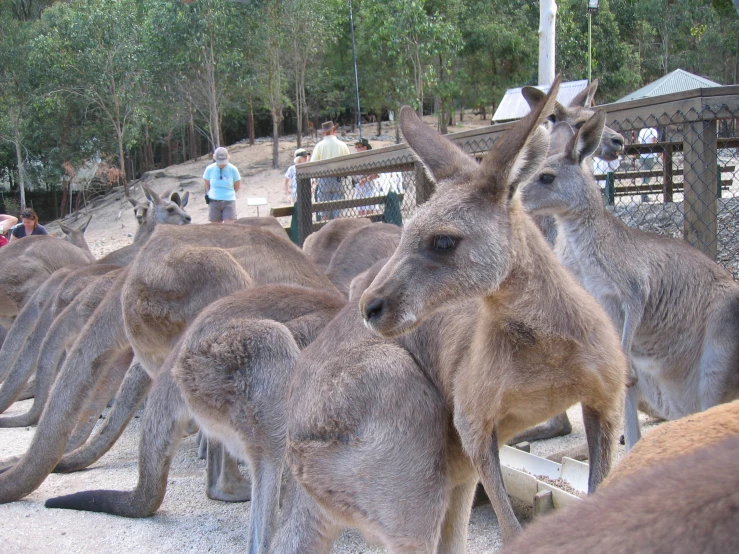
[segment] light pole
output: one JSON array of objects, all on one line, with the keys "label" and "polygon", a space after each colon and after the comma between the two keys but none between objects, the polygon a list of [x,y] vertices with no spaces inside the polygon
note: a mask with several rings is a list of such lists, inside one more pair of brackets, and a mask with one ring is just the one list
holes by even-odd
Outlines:
[{"label": "light pole", "polygon": [[592,15],[597,12],[599,5],[599,0],[587,0],[588,35],[588,82],[591,83],[592,81]]},{"label": "light pole", "polygon": [[353,64],[354,68],[355,84],[357,107],[357,123],[360,140],[362,138],[361,121],[361,117],[360,100],[358,84],[358,76],[356,59],[356,55],[354,31],[352,4],[351,0],[348,0],[350,18],[350,22],[352,46]]}]

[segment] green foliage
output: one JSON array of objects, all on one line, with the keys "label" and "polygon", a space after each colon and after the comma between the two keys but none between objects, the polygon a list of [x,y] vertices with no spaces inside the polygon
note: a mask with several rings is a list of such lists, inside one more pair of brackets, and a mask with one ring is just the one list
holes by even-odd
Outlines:
[{"label": "green foliage", "polygon": [[[145,170],[144,157],[151,163],[157,147],[170,142],[177,156],[198,155],[228,135],[230,140],[243,138],[251,104],[258,119],[272,120],[295,129],[297,114],[349,121],[356,113],[348,0],[254,0],[250,2],[199,0],[186,4],[178,0],[0,0],[0,172],[17,174],[20,166],[29,187],[51,188],[59,185],[65,161],[77,167],[92,157],[113,160],[122,169],[126,157],[138,172]],[[436,108],[442,122],[453,109],[488,106],[501,99],[505,89],[537,82],[539,6],[538,0],[352,0],[362,111],[397,110],[402,103]],[[601,0],[599,10],[592,18],[593,76],[600,80],[599,102],[612,101],[679,67],[726,84],[736,82],[739,70],[739,18],[730,0]],[[565,79],[584,79],[587,74],[587,20],[584,0],[558,0],[556,61]]]}]

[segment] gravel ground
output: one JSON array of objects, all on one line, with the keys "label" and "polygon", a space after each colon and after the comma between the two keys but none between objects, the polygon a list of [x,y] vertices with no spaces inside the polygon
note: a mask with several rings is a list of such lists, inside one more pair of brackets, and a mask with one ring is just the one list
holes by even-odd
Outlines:
[{"label": "gravel ground", "polygon": [[[137,451],[140,420],[136,417],[112,450],[87,470],[71,474],[53,474],[33,493],[21,501],[0,506],[1,553],[115,553],[146,552],[169,553],[196,552],[230,553],[246,548],[245,533],[248,515],[248,504],[228,504],[207,499],[204,493],[205,461],[197,459],[194,435],[185,439],[172,464],[166,496],[160,510],[150,518],[134,520],[96,513],[46,509],[43,505],[46,498],[91,489],[132,489],[137,479]],[[493,553],[501,547],[497,522],[489,504],[474,508],[470,522],[468,549],[469,554]],[[532,444],[532,453],[546,455],[584,443],[584,434],[578,407],[568,411],[575,431],[569,436]],[[34,428],[0,429],[0,458],[23,454],[32,439]],[[332,552],[337,554],[378,553],[383,549],[370,546],[355,531],[346,531],[335,544]],[[15,403],[6,413],[10,415],[27,411],[32,401]],[[531,519],[530,511],[519,506],[516,511],[525,523]],[[643,420],[646,432],[655,424]],[[622,455],[623,447],[618,447],[617,458]]]}]

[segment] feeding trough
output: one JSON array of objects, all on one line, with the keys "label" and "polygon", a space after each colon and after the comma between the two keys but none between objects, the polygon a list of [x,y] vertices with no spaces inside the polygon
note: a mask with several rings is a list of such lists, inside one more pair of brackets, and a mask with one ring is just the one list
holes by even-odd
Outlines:
[{"label": "feeding trough", "polygon": [[509,446],[503,446],[500,451],[500,458],[504,483],[509,495],[534,508],[536,514],[563,507],[580,500],[579,495],[587,495],[589,468],[588,464],[564,457],[562,465],[549,460]]}]

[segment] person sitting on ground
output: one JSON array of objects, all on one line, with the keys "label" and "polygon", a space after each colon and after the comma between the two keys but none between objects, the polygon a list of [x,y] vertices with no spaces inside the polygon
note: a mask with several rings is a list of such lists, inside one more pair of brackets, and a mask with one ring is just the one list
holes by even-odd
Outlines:
[{"label": "person sitting on ground", "polygon": [[307,162],[310,156],[310,152],[303,148],[300,148],[295,151],[294,163],[286,170],[284,183],[286,199],[294,204],[297,200],[297,186],[296,165]]},{"label": "person sitting on ground", "polygon": [[[353,185],[355,190],[354,193],[355,198],[370,198],[379,195],[378,187],[376,185],[376,181],[379,177],[378,173],[369,175],[357,176],[352,177]],[[356,152],[371,151],[372,147],[367,138],[361,138],[354,144]],[[379,206],[363,206],[358,209],[358,216],[364,216],[369,215],[380,207]]]},{"label": "person sitting on ground", "polygon": [[237,219],[235,199],[241,183],[241,179],[239,171],[233,164],[229,163],[229,155],[227,149],[219,146],[214,152],[213,158],[214,162],[206,167],[203,175],[206,197],[206,201],[209,205],[209,223],[232,223]]},{"label": "person sitting on ground", "polygon": [[29,236],[36,235],[48,235],[46,228],[38,223],[38,218],[34,210],[30,208],[27,208],[21,211],[21,222],[13,227],[10,242]]}]

